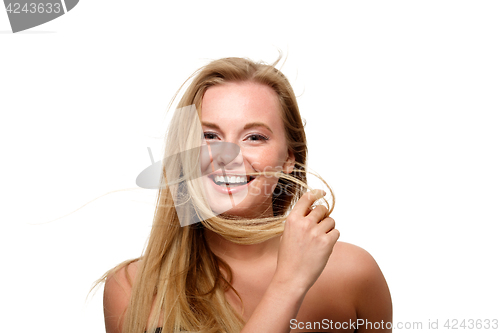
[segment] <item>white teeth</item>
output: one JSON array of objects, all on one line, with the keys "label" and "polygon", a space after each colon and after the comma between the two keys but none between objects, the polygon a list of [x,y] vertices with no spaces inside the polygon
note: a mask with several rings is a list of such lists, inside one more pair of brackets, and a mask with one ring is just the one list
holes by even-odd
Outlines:
[{"label": "white teeth", "polygon": [[219,176],[215,176],[214,179],[215,182],[234,183],[245,183],[247,182],[246,177],[234,176],[227,177]]}]

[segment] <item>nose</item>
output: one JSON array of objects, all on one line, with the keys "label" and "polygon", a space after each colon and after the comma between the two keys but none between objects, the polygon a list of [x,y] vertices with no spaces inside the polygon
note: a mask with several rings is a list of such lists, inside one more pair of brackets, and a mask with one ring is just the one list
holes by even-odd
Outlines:
[{"label": "nose", "polygon": [[238,158],[240,154],[240,149],[238,145],[230,142],[215,142],[210,144],[211,160],[213,161],[215,170],[222,167],[226,167],[233,163],[239,163]]}]

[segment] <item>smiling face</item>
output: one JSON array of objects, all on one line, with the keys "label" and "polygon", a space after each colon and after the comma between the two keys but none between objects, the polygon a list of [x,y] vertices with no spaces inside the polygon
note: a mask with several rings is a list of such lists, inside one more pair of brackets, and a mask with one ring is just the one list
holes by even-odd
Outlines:
[{"label": "smiling face", "polygon": [[[209,175],[203,176],[203,183],[208,201],[213,211],[218,214],[234,215],[249,218],[267,216],[272,216],[272,193],[278,181],[275,177],[261,175],[247,178],[246,174],[254,172],[275,171],[292,172],[295,160],[293,154],[288,150],[285,135],[285,130],[281,116],[281,109],[276,92],[268,86],[262,84],[247,82],[230,82],[210,87],[205,93],[202,101],[201,112],[201,119],[205,144],[228,142],[239,146],[240,151],[236,159],[230,152],[231,158],[224,158],[224,154],[213,153],[222,168],[214,171],[204,169],[212,166],[202,163],[202,172]],[[227,179],[222,176],[227,175]]]}]

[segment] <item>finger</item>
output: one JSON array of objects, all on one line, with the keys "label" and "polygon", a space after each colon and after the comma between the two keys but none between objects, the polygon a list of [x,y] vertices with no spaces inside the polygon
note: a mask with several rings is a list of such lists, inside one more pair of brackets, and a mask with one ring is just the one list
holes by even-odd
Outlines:
[{"label": "finger", "polygon": [[325,233],[329,233],[331,231],[335,228],[335,221],[333,218],[329,217],[328,217],[324,219],[318,224],[318,227],[321,231]]},{"label": "finger", "polygon": [[333,229],[326,234],[330,237],[331,237],[334,242],[338,242],[336,241],[338,240],[340,236],[340,231],[339,233],[338,229]]},{"label": "finger", "polygon": [[323,205],[318,205],[318,206],[313,209],[313,210],[309,212],[307,216],[313,220],[318,223],[322,220],[327,217],[328,209]]},{"label": "finger", "polygon": [[306,216],[311,205],[317,200],[322,197],[327,193],[322,190],[316,189],[317,190],[310,191],[304,194],[297,202],[293,210],[294,213],[299,215],[300,216]]}]

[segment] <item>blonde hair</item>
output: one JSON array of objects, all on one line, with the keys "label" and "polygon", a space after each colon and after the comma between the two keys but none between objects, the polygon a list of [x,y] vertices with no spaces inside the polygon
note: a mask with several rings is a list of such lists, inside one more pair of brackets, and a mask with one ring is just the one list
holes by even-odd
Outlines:
[{"label": "blonde hair", "polygon": [[[128,306],[124,318],[123,333],[144,333],[148,325],[148,320],[151,313],[152,325],[147,329],[149,333],[154,332],[157,325],[162,318],[163,333],[185,331],[194,332],[240,332],[244,325],[243,317],[226,301],[225,292],[230,288],[237,292],[231,285],[232,275],[230,266],[211,251],[205,239],[203,229],[207,228],[233,242],[240,244],[256,244],[277,236],[283,232],[283,223],[294,204],[309,188],[306,177],[306,165],[307,153],[306,138],[295,95],[287,78],[275,67],[280,59],[271,65],[255,62],[242,58],[225,58],[211,62],[194,73],[185,83],[191,80],[178,105],[178,109],[194,106],[200,115],[203,95],[210,87],[228,82],[252,82],[269,86],[276,92],[279,100],[288,148],[295,156],[295,166],[292,173],[274,172],[257,173],[279,177],[278,185],[273,196],[273,216],[252,219],[224,218],[220,216],[206,217],[207,203],[198,195],[196,184],[188,188],[189,199],[196,204],[191,206],[202,222],[181,227],[175,205],[176,187],[161,186],[158,193],[153,224],[148,243],[142,257],[124,262],[106,273],[97,283],[102,282],[120,269],[140,259]],[[164,156],[171,156],[194,147],[199,143],[199,122],[194,121],[183,113],[179,113],[169,127]],[[180,160],[175,163],[163,164],[163,183],[174,178],[185,180],[190,172],[185,165],[197,165],[196,149],[190,157],[178,155]],[[332,205],[327,204],[329,216],[334,206],[334,199]],[[333,198],[333,193],[325,182]]]}]

